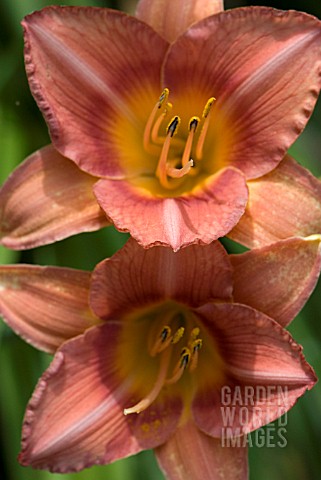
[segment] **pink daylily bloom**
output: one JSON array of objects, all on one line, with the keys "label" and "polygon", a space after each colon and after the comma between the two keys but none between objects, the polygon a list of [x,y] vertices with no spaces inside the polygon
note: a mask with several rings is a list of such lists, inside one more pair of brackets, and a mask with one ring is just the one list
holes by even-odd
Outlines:
[{"label": "pink daylily bloom", "polygon": [[[301,348],[281,326],[291,321],[303,305],[314,286],[320,270],[320,236],[303,239],[294,238],[240,255],[229,256],[218,241],[203,247],[191,246],[174,253],[171,248],[159,247],[145,250],[132,239],[111,258],[100,263],[94,271],[87,290],[91,310],[100,323],[86,329],[82,314],[79,321],[84,333],[67,340],[64,322],[55,322],[61,329],[62,344],[56,352],[53,362],[40,380],[26,411],[20,460],[22,464],[58,472],[78,471],[95,464],[104,464],[149,448],[154,448],[160,465],[167,477],[174,480],[211,478],[242,479],[247,479],[246,434],[285,413],[316,380],[314,372],[304,359]],[[250,387],[253,392],[247,423],[241,422],[238,409],[226,437],[223,432],[225,425],[221,412],[223,387],[245,398]],[[12,298],[26,300],[28,296],[41,306],[40,296],[18,268],[11,273],[3,267],[1,277],[1,302],[6,298],[6,289],[12,296],[13,284],[19,285]],[[8,299],[5,319],[14,327],[29,322],[24,318],[19,322],[13,300]],[[229,448],[222,447],[222,435],[226,439],[236,436],[242,439],[242,443]],[[297,273],[285,289],[283,270]],[[251,274],[250,286],[243,288],[242,270]],[[265,399],[258,394],[260,385],[269,390]],[[39,323],[36,312],[35,326],[50,333],[50,329]],[[32,343],[39,345],[35,328]],[[273,285],[272,294],[265,288],[267,284]],[[250,288],[255,289],[255,299],[251,297]],[[53,302],[57,302],[56,288],[53,293]],[[50,306],[50,287],[46,303]],[[60,304],[58,311],[61,318],[63,309]],[[71,308],[66,305],[66,318]],[[63,275],[57,275],[58,284]]]},{"label": "pink daylily bloom", "polygon": [[[320,89],[321,23],[314,17],[293,11],[285,12],[269,8],[252,7],[223,11],[222,1],[190,0],[184,2],[184,13],[172,2],[140,0],[136,18],[109,9],[70,7],[50,7],[27,16],[24,21],[26,67],[31,90],[48,124],[54,148],[63,156],[71,160],[89,176],[82,180],[89,185],[91,175],[96,180],[93,188],[96,199],[110,221],[121,231],[128,231],[143,246],[159,245],[170,246],[175,250],[193,243],[207,244],[231,231],[243,215],[248,201],[248,185],[254,180],[259,183],[261,178],[278,167],[287,150],[303,129],[313,109]],[[33,247],[77,232],[73,223],[72,229],[62,228],[59,234],[42,230],[38,241],[34,230]],[[20,242],[15,231],[11,234],[10,222],[5,214],[3,220],[8,223],[4,242],[12,248],[29,248],[30,244],[22,234]],[[285,181],[278,195],[280,204],[288,199]],[[94,227],[85,215],[82,230]],[[306,204],[311,200],[308,192],[304,192]],[[58,161],[55,166],[61,170],[64,166]],[[38,192],[39,202],[44,192]],[[297,235],[295,229],[288,236]],[[281,215],[275,221],[281,223]]]}]

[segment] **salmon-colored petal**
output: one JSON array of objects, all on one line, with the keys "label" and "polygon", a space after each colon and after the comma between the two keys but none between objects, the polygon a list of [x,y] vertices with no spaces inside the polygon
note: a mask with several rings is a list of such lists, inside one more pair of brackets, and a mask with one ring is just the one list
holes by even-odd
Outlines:
[{"label": "salmon-colored petal", "polygon": [[305,239],[297,238],[285,240],[260,249],[255,249],[239,255],[230,255],[234,271],[234,284],[233,293],[234,301],[248,305],[268,315],[285,327],[297,315],[311,294],[319,277],[321,265],[321,257],[320,246],[321,236],[314,236]]},{"label": "salmon-colored petal", "polygon": [[255,178],[272,170],[282,159],[286,151],[303,129],[313,109],[320,89],[321,75],[321,23],[314,17],[294,11],[284,11],[263,7],[251,7],[230,10],[208,18],[194,25],[170,47],[164,67],[164,84],[170,89],[174,105],[176,97],[185,95],[185,101],[191,101],[201,94],[204,101],[212,96],[216,98],[211,115],[211,137],[207,140],[217,152],[212,161],[219,167],[232,164],[243,171],[248,178]]},{"label": "salmon-colored petal", "polygon": [[[208,305],[197,310],[210,331],[215,338],[225,365],[226,382],[218,388],[208,384],[200,390],[194,400],[192,408],[196,424],[206,433],[215,437],[245,434],[275,420],[289,410],[306,391],[312,388],[317,379],[312,369],[305,360],[300,346],[292,339],[291,335],[276,322],[265,315],[249,307],[239,304],[222,304]],[[231,402],[226,399],[227,393],[232,395]],[[224,406],[233,409],[224,411]]]},{"label": "salmon-colored petal", "polygon": [[153,448],[166,441],[175,429],[182,408],[169,400],[162,405],[162,409],[153,408],[153,419],[146,410],[138,415],[123,415],[123,409],[129,405],[130,395],[131,379],[121,378],[115,360],[121,327],[120,323],[108,322],[108,324],[88,330],[85,334],[65,343],[57,353],[52,364],[40,380],[26,411],[23,429],[22,451],[19,458],[22,464],[61,473],[77,471],[95,464],[105,464],[138,452],[147,448]]},{"label": "salmon-colored petal", "polygon": [[174,1],[154,0],[139,0],[136,11],[136,17],[144,21],[151,26],[164,38],[170,42],[175,41],[177,37],[185,31],[190,25],[207,17],[223,10],[223,0],[178,0]]},{"label": "salmon-colored petal", "polygon": [[166,479],[171,480],[202,480],[206,479],[217,480],[248,480],[248,469],[247,450],[246,446],[235,447],[231,446],[228,448],[222,446],[221,440],[213,438],[205,434],[197,428],[193,422],[189,422],[179,427],[169,441],[159,447],[155,451],[158,462],[165,475]]},{"label": "salmon-colored petal", "polygon": [[145,250],[131,238],[124,247],[111,258],[100,263],[93,272],[91,287],[91,306],[100,318],[111,318],[120,312],[124,312],[137,306],[142,306],[162,300],[173,299],[194,306],[198,306],[216,298],[229,299],[232,292],[232,272],[227,253],[219,242],[214,242],[210,245],[202,247],[192,246],[175,253],[170,248],[160,247]]},{"label": "salmon-colored petal", "polygon": [[321,233],[321,182],[306,169],[301,166],[287,155],[277,168],[272,172],[256,180],[248,182],[249,192],[249,201],[244,215],[234,229],[229,233],[229,237],[250,248],[263,246],[284,239],[294,236],[306,237],[315,234]]},{"label": "salmon-colored petal", "polygon": [[66,268],[21,265],[0,266],[0,312],[6,322],[16,333],[37,348],[52,353],[66,340],[82,333],[88,328],[101,321],[91,312],[88,303],[90,273]]},{"label": "salmon-colored petal", "polygon": [[10,249],[25,249],[50,243],[84,231],[93,231],[109,224],[105,215],[97,203],[92,191],[96,178],[82,172],[69,160],[63,157],[51,146],[47,146],[31,155],[13,172],[0,191],[0,231],[1,243]]},{"label": "salmon-colored petal", "polygon": [[117,142],[126,142],[127,131],[118,131],[115,126],[119,118],[127,118],[127,124],[138,122],[140,104],[137,105],[137,97],[141,103],[150,98],[154,105],[161,91],[160,80],[160,70],[168,43],[146,24],[123,13],[107,9],[84,7],[56,7],[47,8],[27,16],[23,22],[25,33],[25,60],[28,77],[32,92],[49,126],[53,143],[62,154],[73,160],[84,170],[94,175],[123,176],[118,160],[119,153],[116,147]]},{"label": "salmon-colored petal", "polygon": [[228,233],[239,220],[245,209],[248,196],[247,187],[243,175],[237,170],[233,168],[228,168],[212,176],[192,193],[173,198],[152,197],[147,191],[138,189],[127,182],[101,179],[95,186],[94,191],[99,203],[120,231],[128,231],[142,246],[162,245],[171,246],[175,252],[180,248],[195,243],[207,244]]}]

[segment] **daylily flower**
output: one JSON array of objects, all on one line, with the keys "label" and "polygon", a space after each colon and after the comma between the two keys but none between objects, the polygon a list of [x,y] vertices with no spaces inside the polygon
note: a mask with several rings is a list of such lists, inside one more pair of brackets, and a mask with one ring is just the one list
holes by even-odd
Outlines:
[{"label": "daylily flower", "polygon": [[[128,231],[145,247],[157,244],[168,245],[175,250],[193,243],[207,244],[231,231],[243,215],[252,181],[258,185],[271,172],[276,171],[287,150],[303,129],[314,107],[320,88],[321,22],[307,14],[261,7],[238,8],[224,12],[222,2],[205,0],[153,1],[141,0],[138,4],[136,17],[108,9],[71,7],[50,7],[27,16],[23,22],[25,33],[25,62],[31,90],[48,124],[53,145],[32,155],[22,167],[18,168],[0,194],[2,243],[11,248],[28,248],[53,241],[81,231],[97,229],[110,220],[120,231]],[[278,206],[289,201],[288,182],[283,176],[278,193]],[[68,176],[71,191],[62,179],[65,168],[72,170],[72,162],[84,173]],[[314,213],[315,205],[311,203],[309,184],[302,191],[304,205]],[[303,213],[290,231],[290,236],[300,235],[305,219]],[[275,214],[276,236],[284,219],[282,210]],[[293,164],[293,177],[299,179],[306,174],[299,165]],[[314,229],[308,235],[319,232],[321,227],[318,215],[312,215]],[[37,204],[43,204],[43,214],[30,221]],[[63,209],[68,209],[68,220],[64,220]],[[45,192],[48,177],[51,193]],[[87,191],[86,201],[82,201],[82,191]],[[65,192],[70,202],[63,202]],[[245,235],[250,235],[245,221]],[[55,187],[60,196],[53,196]],[[105,214],[97,208],[96,200]],[[318,210],[321,199],[318,193]],[[30,173],[24,178],[25,169]]]},{"label": "daylily flower", "polygon": [[[238,410],[230,427],[230,435],[239,435],[246,440],[245,434],[273,420],[291,408],[300,396],[316,382],[314,372],[304,359],[301,348],[284,328],[300,310],[314,287],[320,271],[320,236],[304,239],[294,238],[239,255],[229,256],[218,241],[204,247],[190,246],[174,254],[170,248],[158,247],[145,250],[132,239],[113,257],[98,264],[89,283],[89,273],[64,269],[23,266],[5,266],[0,269],[0,308],[7,322],[26,339],[38,347],[54,352],[60,343],[52,363],[40,380],[26,411],[20,460],[22,464],[58,472],[77,471],[95,464],[104,464],[152,447],[167,479],[247,479],[246,445],[223,448],[221,439],[224,422],[220,410],[223,401],[220,394],[223,387],[239,394],[244,399],[249,387],[258,392],[257,386],[268,387],[271,393],[263,399],[255,393],[250,404],[246,423],[241,422]],[[74,288],[77,275],[82,279],[81,291]],[[287,389],[286,401],[280,394],[282,388]],[[32,313],[24,310],[26,305],[32,305]],[[86,298],[90,298],[91,314]]]}]

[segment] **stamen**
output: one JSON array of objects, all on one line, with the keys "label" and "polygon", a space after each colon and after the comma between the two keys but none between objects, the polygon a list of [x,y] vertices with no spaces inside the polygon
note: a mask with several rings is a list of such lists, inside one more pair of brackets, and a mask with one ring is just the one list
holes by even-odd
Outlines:
[{"label": "stamen", "polygon": [[153,357],[165,350],[170,344],[174,344],[178,343],[183,336],[185,331],[184,327],[180,327],[172,336],[171,333],[171,328],[168,326],[163,326],[162,329],[157,337],[155,342],[149,350],[149,354]]},{"label": "stamen", "polygon": [[208,130],[212,108],[212,106],[216,99],[212,96],[207,102],[203,111],[202,117],[204,121],[201,132],[199,136],[198,141],[196,147],[196,156],[197,160],[201,160],[201,159],[203,155],[203,148],[205,140],[206,135]]},{"label": "stamen", "polygon": [[192,372],[196,369],[198,362],[198,353],[202,346],[202,339],[196,339],[193,343],[191,348],[192,352],[192,355],[189,367],[189,371]]},{"label": "stamen", "polygon": [[179,361],[178,362],[174,368],[173,372],[172,377],[166,380],[165,384],[173,384],[177,382],[182,376],[185,370],[189,363],[191,356],[190,348],[184,347],[181,352]]},{"label": "stamen", "polygon": [[174,344],[178,343],[183,336],[184,334],[185,329],[184,327],[180,327],[175,333],[172,337],[171,343]]},{"label": "stamen", "polygon": [[175,116],[168,125],[167,128],[167,136],[169,133],[170,137],[173,137],[177,132],[180,122],[181,122],[180,117],[176,116]]},{"label": "stamen", "polygon": [[144,398],[135,405],[131,407],[123,409],[124,416],[133,413],[139,413],[143,411],[150,406],[157,397],[165,383],[168,368],[171,356],[171,349],[167,349],[162,353],[160,361],[160,366],[158,376],[154,385],[151,391],[147,394],[145,398]]},{"label": "stamen", "polygon": [[167,102],[167,100],[169,96],[169,89],[165,87],[161,94],[159,98],[158,104],[158,108],[162,108],[161,107],[166,100]]},{"label": "stamen", "polygon": [[198,327],[194,327],[191,332],[190,337],[190,341],[192,341],[192,342],[197,339],[198,335],[199,337],[200,329]]},{"label": "stamen", "polygon": [[172,340],[171,332],[171,328],[168,326],[163,326],[161,331],[156,339],[156,340],[150,349],[149,352],[152,357],[156,356],[159,353],[166,349],[171,342]]},{"label": "stamen", "polygon": [[164,140],[164,137],[159,136],[159,130],[161,125],[168,113],[172,108],[172,104],[171,103],[167,103],[165,109],[155,122],[155,123],[152,129],[151,136],[152,141],[157,144],[163,144]]},{"label": "stamen", "polygon": [[183,167],[188,164],[190,160],[190,156],[192,148],[193,139],[198,125],[200,121],[199,117],[193,117],[190,119],[189,126],[189,132],[184,151],[182,159],[182,165]]},{"label": "stamen", "polygon": [[180,117],[174,116],[168,125],[167,130],[167,135],[165,140],[163,146],[161,153],[156,171],[156,176],[158,177],[161,184],[164,188],[172,188],[167,178],[167,162],[170,145],[172,137],[176,134],[180,123]]},{"label": "stamen", "polygon": [[143,145],[145,150],[152,153],[154,152],[151,148],[149,141],[151,137],[151,133],[153,124],[154,123],[157,112],[162,106],[163,104],[167,99],[169,95],[169,89],[165,88],[161,94],[157,102],[154,106],[150,115],[147,121],[144,132],[143,141]]}]

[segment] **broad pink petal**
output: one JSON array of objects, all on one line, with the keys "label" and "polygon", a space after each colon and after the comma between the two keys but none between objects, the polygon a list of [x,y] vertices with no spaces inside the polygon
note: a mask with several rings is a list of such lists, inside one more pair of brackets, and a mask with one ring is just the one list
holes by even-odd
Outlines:
[{"label": "broad pink petal", "polygon": [[245,213],[235,228],[229,233],[229,237],[250,248],[263,246],[284,239],[294,236],[306,237],[321,232],[321,182],[306,169],[301,166],[287,155],[277,168],[272,172],[256,180],[248,182],[249,192],[249,201]]},{"label": "broad pink petal", "polygon": [[137,306],[144,306],[154,302],[173,299],[192,306],[198,306],[215,298],[230,299],[232,291],[232,272],[227,253],[219,242],[214,242],[210,245],[200,248],[196,246],[191,246],[174,253],[170,248],[156,247],[146,250],[139,245],[131,238],[124,247],[111,258],[100,263],[93,272],[91,287],[91,306],[100,318],[111,318],[120,312],[124,312]]},{"label": "broad pink petal", "polygon": [[[305,360],[300,345],[294,342],[290,334],[275,321],[261,313],[249,307],[239,304],[208,304],[198,310],[209,330],[212,331],[225,364],[225,371],[226,381],[219,388],[208,385],[200,390],[194,400],[192,408],[196,424],[206,433],[215,437],[245,434],[275,420],[289,410],[306,391],[312,388],[316,381],[316,377],[312,369]],[[226,391],[230,391],[233,398],[235,392],[239,392],[239,401],[226,402]],[[230,407],[232,418],[225,417],[230,412],[224,412],[224,407]],[[246,406],[246,416],[242,407]],[[248,391],[250,396],[246,397]]]},{"label": "broad pink petal", "polygon": [[96,178],[82,172],[69,160],[63,157],[51,146],[47,146],[31,155],[13,172],[0,191],[0,231],[1,243],[10,249],[25,249],[50,243],[84,231],[93,231],[109,224],[105,215],[97,203],[92,191]]},{"label": "broad pink petal", "polygon": [[[321,79],[321,23],[315,18],[306,14],[292,11],[284,11],[263,7],[250,7],[230,10],[208,18],[194,25],[170,47],[164,68],[164,84],[170,89],[173,105],[177,97],[186,95],[185,101],[193,102],[201,94],[204,102],[213,95],[216,99],[213,108],[211,123],[211,139],[213,150],[219,146],[222,152],[213,160],[218,166],[233,165],[242,170],[248,178],[255,178],[272,170],[282,159],[286,151],[303,129],[313,109],[319,92]],[[203,112],[195,112],[198,116]]]},{"label": "broad pink petal", "polygon": [[65,343],[57,353],[52,364],[40,380],[26,411],[23,429],[22,451],[19,459],[22,464],[61,473],[80,470],[95,464],[105,464],[138,452],[144,449],[156,447],[168,439],[175,429],[181,412],[181,407],[170,398],[164,404],[136,415],[123,415],[123,409],[129,405],[132,379],[121,378],[120,372],[115,363],[115,358],[121,325],[109,321],[108,324],[88,330],[85,334]]},{"label": "broad pink petal", "polygon": [[179,427],[173,436],[164,444],[159,447],[155,450],[158,462],[165,475],[166,479],[171,480],[202,480],[206,479],[215,480],[248,480],[247,450],[246,446],[224,448],[219,440],[211,437],[205,434],[197,428],[193,422],[189,422]]},{"label": "broad pink petal", "polygon": [[126,182],[101,179],[95,186],[94,191],[100,205],[119,230],[128,232],[141,244],[145,247],[156,245],[171,246],[174,251],[194,243],[207,244],[228,233],[239,220],[245,209],[248,196],[247,187],[243,175],[237,170],[233,168],[228,168],[211,177],[193,192],[175,198],[153,197],[145,191],[137,188]]},{"label": "broad pink petal", "polygon": [[314,236],[306,239],[294,238],[279,242],[260,249],[255,249],[239,255],[230,255],[234,271],[234,282],[233,295],[234,301],[248,305],[268,315],[278,322],[283,326],[287,325],[300,311],[312,292],[319,277],[321,265],[321,255],[320,248],[321,236]]},{"label": "broad pink petal", "polygon": [[223,0],[178,0],[174,1],[154,0],[139,0],[136,11],[136,17],[144,21],[151,26],[164,38],[170,42],[175,41],[178,36],[188,29],[190,25],[207,17],[223,10]]},{"label": "broad pink petal", "polygon": [[161,92],[160,79],[160,70],[168,44],[149,26],[135,18],[113,10],[87,7],[56,7],[47,8],[27,16],[23,22],[25,33],[25,60],[28,77],[32,92],[48,123],[53,143],[62,154],[76,162],[82,169],[94,175],[103,176],[124,176],[118,161],[119,153],[116,145],[126,142],[127,131],[122,131],[118,125],[119,119],[127,118],[128,122],[143,130],[146,118],[140,119],[141,104],[147,102],[151,110]]},{"label": "broad pink petal", "polygon": [[21,265],[0,266],[0,312],[6,322],[16,333],[37,348],[52,353],[65,341],[84,332],[88,328],[101,321],[91,312],[88,302],[90,273],[66,268]]}]

